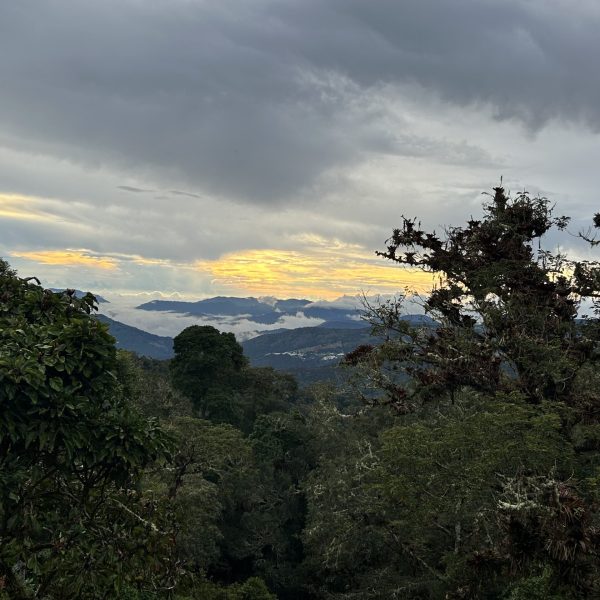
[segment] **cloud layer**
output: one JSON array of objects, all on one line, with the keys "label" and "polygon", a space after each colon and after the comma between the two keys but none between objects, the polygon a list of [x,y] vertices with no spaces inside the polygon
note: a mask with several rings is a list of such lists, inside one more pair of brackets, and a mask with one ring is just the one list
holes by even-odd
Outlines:
[{"label": "cloud layer", "polygon": [[[107,0],[96,2],[22,0],[0,4],[0,251],[19,267],[39,272],[60,287],[70,278],[107,288],[178,290],[204,295],[237,286],[242,294],[260,269],[240,269],[279,257],[280,264],[311,263],[322,270],[330,258],[326,248],[340,244],[361,254],[350,272],[331,274],[338,292],[358,291],[381,281],[371,253],[381,247],[400,213],[419,214],[432,228],[479,212],[480,194],[504,176],[508,186],[548,194],[579,220],[595,211],[595,158],[600,150],[600,87],[595,62],[600,52],[600,8],[592,1],[536,0],[419,0],[367,2],[360,0],[226,0]],[[280,269],[268,273],[281,282]],[[311,279],[305,268],[297,276]],[[316,298],[325,288],[313,288]]]}]

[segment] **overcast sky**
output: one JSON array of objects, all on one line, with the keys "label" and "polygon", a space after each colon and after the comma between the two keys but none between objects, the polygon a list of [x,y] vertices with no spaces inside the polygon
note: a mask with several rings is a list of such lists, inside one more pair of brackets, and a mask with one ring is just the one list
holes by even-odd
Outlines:
[{"label": "overcast sky", "polygon": [[[426,285],[374,256],[402,215],[419,216],[428,227],[459,223],[480,211],[481,193],[498,184],[502,175],[507,188],[546,195],[558,204],[558,212],[574,216],[573,231],[587,223],[598,208],[597,175],[600,152],[600,4],[595,0],[209,0],[21,0],[0,2],[0,253],[23,275],[39,275],[47,286],[88,288],[98,292],[154,292],[195,297],[221,294],[332,297],[364,291],[392,292],[408,284]],[[564,249],[585,253],[569,235],[561,242]]]}]

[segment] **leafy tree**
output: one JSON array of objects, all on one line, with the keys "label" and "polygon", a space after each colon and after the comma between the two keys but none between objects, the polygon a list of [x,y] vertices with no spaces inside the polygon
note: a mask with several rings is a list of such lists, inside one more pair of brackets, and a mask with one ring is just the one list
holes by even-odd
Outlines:
[{"label": "leafy tree", "polygon": [[235,401],[235,390],[239,388],[239,383],[242,369],[248,364],[240,346],[232,333],[222,333],[213,327],[196,325],[184,329],[174,340],[174,350],[175,356],[170,365],[172,380],[174,387],[192,400],[193,405],[200,417],[219,422],[232,422],[239,418]]},{"label": "leafy tree", "polygon": [[[392,302],[371,308],[370,316],[375,332],[387,335],[381,346],[362,346],[345,358],[363,374],[362,399],[369,404],[394,407],[398,424],[380,435],[380,450],[374,455],[379,468],[368,469],[364,493],[378,511],[368,521],[378,523],[378,532],[391,536],[412,571],[402,583],[393,577],[389,581],[424,597],[471,598],[521,597],[534,581],[543,582],[549,597],[591,597],[600,592],[600,582],[597,576],[600,548],[595,505],[599,468],[597,367],[599,334],[596,320],[581,321],[576,318],[583,300],[597,298],[600,293],[600,268],[597,262],[575,261],[541,250],[541,239],[551,228],[565,229],[569,219],[554,216],[547,200],[523,193],[512,198],[498,187],[481,220],[470,219],[465,227],[449,227],[443,236],[424,231],[416,220],[405,218],[380,255],[400,264],[439,274],[440,282],[425,302],[425,310],[437,321],[435,326],[413,327],[400,319],[401,305]],[[373,573],[405,573],[400,564],[378,559],[355,584],[364,591]]]},{"label": "leafy tree", "polygon": [[540,250],[536,255],[534,248],[551,228],[564,229],[569,221],[566,217],[554,217],[548,201],[543,198],[530,198],[525,192],[511,200],[500,187],[495,189],[492,202],[486,205],[484,219],[471,219],[466,226],[447,229],[445,238],[422,230],[415,219],[404,218],[401,228],[394,230],[386,251],[377,253],[400,264],[440,274],[441,283],[426,300],[425,308],[441,325],[433,336],[430,331],[415,330],[397,319],[395,306],[383,307],[374,316],[382,327],[398,331],[404,344],[390,344],[386,350],[392,353],[388,358],[405,361],[406,370],[418,384],[419,394],[412,394],[401,386],[388,385],[389,400],[402,410],[410,411],[412,401],[426,400],[426,392],[451,394],[465,385],[486,392],[519,389],[534,403],[546,399],[578,402],[572,392],[578,374],[583,365],[594,357],[594,343],[576,323],[577,309],[583,299],[597,294],[599,269],[597,263],[569,260],[565,257]]},{"label": "leafy tree", "polygon": [[294,404],[298,391],[298,384],[292,375],[280,372],[270,367],[260,367],[258,368],[248,368],[244,369],[239,398],[243,412],[243,417],[239,424],[240,428],[247,433],[251,433],[256,421],[260,416],[275,412],[288,412]]},{"label": "leafy tree", "polygon": [[131,404],[145,417],[158,419],[162,423],[168,423],[178,417],[192,416],[194,411],[190,399],[173,388],[169,375],[168,361],[162,361],[145,357],[138,357],[134,353],[120,349],[117,353],[117,375],[123,389],[123,393],[131,400]]},{"label": "leafy tree", "polygon": [[105,326],[90,316],[96,305],[92,294],[78,300],[72,291],[56,294],[26,279],[19,279],[3,260],[0,264],[0,582],[11,598],[49,597],[56,598],[92,598],[116,595],[127,582],[143,580],[148,586],[161,586],[156,576],[168,565],[169,542],[152,520],[156,507],[151,498],[143,498],[138,491],[138,478],[146,466],[165,457],[169,443],[155,422],[144,420],[131,410],[116,377],[117,365],[114,343]]},{"label": "leafy tree", "polygon": [[[195,573],[215,571],[222,568],[223,544],[227,543],[228,515],[234,506],[243,502],[247,507],[253,505],[253,488],[256,478],[254,462],[250,445],[238,429],[226,424],[216,425],[204,420],[189,417],[175,419],[168,427],[177,441],[177,451],[171,464],[161,480],[175,514],[175,537],[178,555],[187,570]],[[239,542],[244,545],[244,539]]]},{"label": "leafy tree", "polygon": [[250,534],[250,539],[255,549],[254,570],[266,581],[282,600],[303,598],[305,574],[302,564],[304,557],[304,548],[301,537],[306,517],[306,498],[302,486],[307,476],[316,464],[312,445],[314,436],[305,414],[299,410],[293,410],[287,413],[276,413],[264,414],[257,419],[250,438],[259,472],[259,484],[262,491],[261,504],[243,520]]},{"label": "leafy tree", "polygon": [[299,537],[304,521],[304,505],[299,483],[308,467],[305,443],[310,435],[299,413],[274,412],[290,410],[298,386],[293,378],[269,368],[243,368],[236,383],[227,390],[236,409],[229,417],[236,427],[226,423],[216,423],[195,417],[190,402],[188,410],[181,394],[170,387],[160,364],[137,359],[122,352],[120,366],[134,402],[145,414],[159,416],[164,428],[176,439],[173,460],[162,469],[155,469],[145,477],[144,487],[168,504],[177,559],[188,579],[192,575],[193,583],[179,585],[180,590],[200,585],[204,572],[217,586],[258,575],[283,598],[297,598],[302,583],[296,571],[303,558]]},{"label": "leafy tree", "polygon": [[[265,571],[257,566],[262,551],[257,545],[254,523],[265,510],[267,487],[263,485],[252,444],[239,429],[224,423],[215,423],[194,417],[191,403],[169,385],[168,374],[158,362],[137,359],[127,353],[121,353],[120,367],[133,401],[145,414],[159,416],[163,427],[175,441],[171,462],[146,472],[142,484],[146,494],[152,494],[166,508],[162,526],[170,532],[174,545],[173,554],[180,573],[175,589],[178,598],[271,598],[264,583],[252,576]],[[247,395],[250,400],[259,394],[251,388],[237,394],[240,398]],[[278,523],[269,520],[268,525],[277,536]],[[265,387],[271,389],[269,376]],[[270,376],[270,370],[265,369],[265,375]]]},{"label": "leafy tree", "polygon": [[328,396],[321,392],[308,418],[314,437],[313,446],[316,457],[316,468],[303,480],[302,487],[306,496],[307,508],[306,524],[302,534],[305,551],[306,586],[315,597],[350,598],[390,597],[394,586],[386,584],[385,570],[393,571],[401,577],[402,569],[394,559],[398,553],[391,552],[380,494],[374,489],[374,470],[379,462],[377,455],[380,444],[377,432],[380,422],[373,427],[373,414],[349,416],[340,412]]},{"label": "leafy tree", "polygon": [[221,333],[211,326],[191,326],[182,331],[174,340],[175,357],[170,365],[172,383],[176,390],[190,399],[198,415],[214,422],[232,424],[246,433],[250,433],[259,415],[277,411],[286,411],[297,395],[297,383],[291,375],[280,373],[270,368],[250,368],[241,348],[232,333]]},{"label": "leafy tree", "polygon": [[571,474],[574,463],[573,449],[563,435],[560,416],[553,411],[551,405],[533,408],[517,395],[486,400],[476,395],[463,392],[450,410],[429,418],[394,427],[384,432],[376,484],[389,510],[388,530],[398,549],[425,581],[435,578],[444,591],[454,586],[476,597],[494,597],[506,584],[502,564],[507,553],[501,551],[505,534],[498,518],[498,488],[522,473],[550,473]]},{"label": "leafy tree", "polygon": [[199,582],[194,586],[189,595],[179,597],[179,600],[277,600],[276,596],[270,593],[264,582],[259,578],[255,577],[251,577],[244,582],[224,587],[211,583],[207,581]]}]

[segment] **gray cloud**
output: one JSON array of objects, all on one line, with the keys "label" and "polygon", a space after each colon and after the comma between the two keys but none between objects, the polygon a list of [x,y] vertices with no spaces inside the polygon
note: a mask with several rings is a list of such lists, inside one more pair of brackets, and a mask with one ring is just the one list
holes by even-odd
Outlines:
[{"label": "gray cloud", "polygon": [[600,83],[594,75],[600,48],[600,14],[592,2],[565,3],[559,0],[459,0],[452,2],[421,0],[365,2],[361,0],[326,0],[229,2],[108,0],[94,3],[57,0],[42,3],[25,0],[0,4],[0,76],[4,84],[0,102],[0,134],[23,151],[53,155],[94,168],[111,168],[158,184],[184,186],[192,191],[254,202],[285,201],[300,190],[307,190],[329,169],[359,164],[369,153],[392,153],[410,156],[437,155],[440,162],[490,161],[484,150],[459,139],[450,144],[416,136],[407,122],[391,116],[394,101],[407,97],[472,106],[489,106],[496,119],[517,119],[534,129],[554,118],[583,123],[597,131],[600,124]]},{"label": "gray cloud", "polygon": [[[112,271],[39,264],[15,256],[15,266],[47,278],[48,285],[107,289],[180,291],[192,296],[227,292],[209,273],[196,272],[192,264],[254,249],[306,252],[340,242],[371,251],[381,248],[401,214],[420,216],[428,229],[462,222],[466,216],[480,214],[481,194],[503,176],[508,188],[542,191],[559,202],[559,211],[575,216],[574,229],[596,212],[596,164],[600,149],[600,81],[595,76],[595,57],[600,54],[600,11],[593,2],[556,0],[377,0],[222,0],[105,0],[101,2],[19,0],[0,4],[0,254],[76,249],[118,258],[119,268]],[[2,200],[3,193],[36,197],[22,200]]]},{"label": "gray cloud", "polygon": [[118,190],[119,189],[130,192],[137,193],[147,193],[155,191],[153,190],[140,188],[132,186],[124,185],[116,186]]},{"label": "gray cloud", "polygon": [[201,199],[205,198],[202,195],[184,191],[178,190],[170,190],[169,193],[178,196],[183,196]]}]

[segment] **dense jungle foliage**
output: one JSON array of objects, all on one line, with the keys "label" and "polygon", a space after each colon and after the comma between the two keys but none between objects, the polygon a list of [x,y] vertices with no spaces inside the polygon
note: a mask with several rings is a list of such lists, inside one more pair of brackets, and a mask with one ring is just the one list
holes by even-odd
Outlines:
[{"label": "dense jungle foliage", "polygon": [[[234,336],[209,327],[191,326],[175,338],[175,359],[166,363],[117,351],[105,325],[94,319],[95,297],[47,291],[34,279],[20,279],[4,261],[0,263],[0,599],[251,600],[338,599],[567,599],[600,597],[600,393],[598,303],[600,268],[594,261],[572,261],[540,249],[539,240],[552,228],[567,229],[568,219],[554,216],[548,201],[522,193],[513,198],[497,187],[481,218],[438,234],[424,231],[416,220],[404,218],[381,255],[400,264],[440,274],[440,283],[423,302],[436,324],[416,327],[402,320],[402,300],[366,307],[366,317],[385,342],[360,347],[346,357],[341,368],[351,369],[353,386],[343,389],[322,386],[300,391],[291,376],[266,368],[251,368]],[[582,236],[593,248],[598,242],[589,232]]]}]

